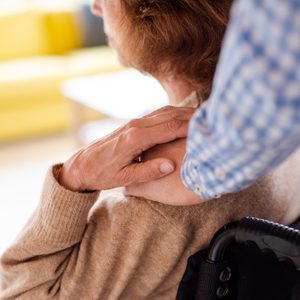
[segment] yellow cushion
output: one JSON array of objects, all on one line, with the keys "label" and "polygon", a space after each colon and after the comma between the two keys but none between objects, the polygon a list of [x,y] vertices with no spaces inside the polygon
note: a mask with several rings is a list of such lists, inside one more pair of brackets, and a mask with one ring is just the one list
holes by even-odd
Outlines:
[{"label": "yellow cushion", "polygon": [[78,76],[107,72],[117,70],[121,68],[112,50],[106,47],[101,47],[90,49],[73,52],[65,56],[47,57],[49,56],[0,63],[0,142],[10,141],[15,139],[33,136],[44,133],[55,132],[67,128],[71,125],[71,111],[67,101],[61,93],[61,85],[64,80]]},{"label": "yellow cushion", "polygon": [[0,33],[1,39],[0,56],[0,60],[12,59],[38,55],[53,54],[61,54],[77,48],[81,46],[83,42],[83,38],[76,17],[76,10],[69,9],[60,11],[50,10],[46,10],[30,9],[0,15]]},{"label": "yellow cushion", "polygon": [[88,49],[73,52],[65,56],[46,56],[20,60],[8,61],[0,63],[0,109],[7,105],[12,107],[16,101],[19,103],[30,101],[24,99],[24,95],[31,94],[47,94],[54,91],[60,93],[60,87],[62,82],[66,79],[78,76],[88,75],[113,71],[121,68],[117,60],[115,55],[109,47],[96,47],[98,48]]},{"label": "yellow cushion", "polygon": [[0,110],[0,142],[6,142],[11,141],[27,137],[29,137],[61,131],[69,126],[72,117],[68,104],[62,98],[61,101],[48,101],[44,102],[39,105],[29,106],[7,111]]},{"label": "yellow cushion", "polygon": [[80,29],[80,27],[76,19],[76,11],[68,10],[63,11],[45,11],[43,18],[48,37],[48,43],[49,53],[54,54],[62,54],[72,50],[80,47],[83,43],[83,34]]},{"label": "yellow cushion", "polygon": [[47,51],[48,41],[47,41],[45,28],[43,25],[43,16],[36,11],[21,11],[23,12],[11,13],[5,15],[1,15],[0,20],[0,33],[1,39],[0,56],[0,60],[17,58],[21,57],[45,54]]}]

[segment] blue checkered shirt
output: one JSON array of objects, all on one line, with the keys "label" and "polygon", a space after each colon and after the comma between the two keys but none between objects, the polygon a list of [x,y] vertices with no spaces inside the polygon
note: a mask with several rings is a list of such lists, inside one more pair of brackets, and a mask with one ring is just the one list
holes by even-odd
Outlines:
[{"label": "blue checkered shirt", "polygon": [[214,81],[211,95],[207,102],[198,109],[191,120],[187,145],[187,153],[181,171],[184,184],[195,192],[203,199],[210,199],[226,193],[238,191],[245,188],[285,159],[300,145],[300,0],[236,0],[231,13],[231,21],[227,31]]}]

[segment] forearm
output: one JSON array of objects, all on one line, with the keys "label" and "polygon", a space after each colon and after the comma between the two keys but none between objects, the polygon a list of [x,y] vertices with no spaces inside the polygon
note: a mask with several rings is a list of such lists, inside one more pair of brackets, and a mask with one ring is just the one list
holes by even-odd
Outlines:
[{"label": "forearm", "polygon": [[206,105],[200,108],[191,120],[187,146],[187,154],[182,171],[182,176],[185,184],[204,199],[208,199],[226,193],[238,191],[248,186],[261,176],[276,166],[291,154],[300,144],[300,73],[296,66],[300,63],[299,21],[300,15],[300,8],[296,1],[253,1],[241,0],[236,2],[226,37],[211,96]]},{"label": "forearm", "polygon": [[[17,295],[22,299],[44,299],[53,298],[56,294],[59,288],[59,284],[64,271],[68,264],[68,259],[82,238],[87,222],[88,212],[98,197],[98,193],[75,193],[67,190],[60,186],[53,175],[52,169],[50,170],[46,179],[40,203],[36,211],[15,242],[3,255],[1,259],[1,284],[0,299],[14,299]],[[58,167],[54,167],[54,172],[57,168]]]}]

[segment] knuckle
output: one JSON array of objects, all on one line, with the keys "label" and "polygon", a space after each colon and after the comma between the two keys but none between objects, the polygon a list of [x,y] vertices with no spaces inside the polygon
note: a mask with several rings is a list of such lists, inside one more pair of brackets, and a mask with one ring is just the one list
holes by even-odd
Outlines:
[{"label": "knuckle", "polygon": [[147,178],[151,180],[155,179],[160,176],[160,173],[158,169],[156,168],[150,168],[148,171],[147,177],[149,177]]},{"label": "knuckle", "polygon": [[132,128],[137,127],[138,123],[139,120],[137,119],[133,119],[131,120],[125,125],[125,129],[128,130]]},{"label": "knuckle", "polygon": [[136,175],[138,172],[138,170],[136,166],[134,165],[130,165],[132,166],[128,166],[123,169],[120,175],[120,181],[121,181],[123,186],[127,187],[135,184],[137,180]]},{"label": "knuckle", "polygon": [[126,135],[127,139],[126,137],[127,142],[129,142],[129,143],[133,141],[135,142],[139,139],[141,130],[137,127],[132,127],[127,130]]},{"label": "knuckle", "polygon": [[123,146],[128,145],[130,145],[136,143],[137,139],[138,139],[140,130],[136,127],[132,127],[123,132],[119,135],[118,140],[119,144]]},{"label": "knuckle", "polygon": [[172,132],[175,132],[176,131],[182,126],[183,122],[183,121],[175,119],[174,119],[170,121],[166,123],[165,122],[166,129]]},{"label": "knuckle", "polygon": [[121,184],[124,186],[128,185],[130,183],[129,180],[129,173],[127,169],[127,168],[123,169],[118,175],[118,180],[120,183]]},{"label": "knuckle", "polygon": [[142,130],[138,128],[134,127],[132,128],[131,128],[119,135],[117,141],[115,145],[116,152],[117,152],[122,155],[123,158],[127,161],[132,161],[142,153],[143,151],[142,142],[143,144],[142,137]]}]

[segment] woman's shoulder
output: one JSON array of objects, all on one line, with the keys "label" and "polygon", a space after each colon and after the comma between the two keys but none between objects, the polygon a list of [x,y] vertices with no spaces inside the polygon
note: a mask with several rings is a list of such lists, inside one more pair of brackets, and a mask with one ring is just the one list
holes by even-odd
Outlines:
[{"label": "woman's shoulder", "polygon": [[106,192],[101,195],[98,200],[92,208],[89,214],[88,223],[93,225],[99,228],[105,226],[116,231],[124,230],[124,226],[128,229],[132,228],[137,233],[140,231],[148,231],[150,232],[159,228],[163,231],[172,229],[179,234],[186,235],[183,229],[183,226],[188,220],[187,216],[192,209],[193,208],[185,208],[177,206],[172,206],[159,203],[140,197],[128,197],[123,194],[122,189],[114,189]]},{"label": "woman's shoulder", "polygon": [[88,222],[101,222],[104,217],[109,219],[112,222],[118,220],[118,222],[126,222],[130,220],[135,220],[136,223],[140,223],[144,220],[148,220],[149,214],[154,221],[156,217],[159,214],[151,208],[150,201],[143,198],[135,197],[128,197],[124,195],[122,188],[113,189],[101,192],[100,196],[94,205],[91,209],[88,218]]}]

